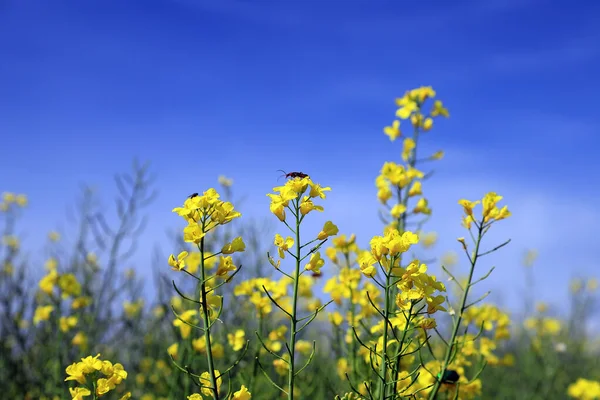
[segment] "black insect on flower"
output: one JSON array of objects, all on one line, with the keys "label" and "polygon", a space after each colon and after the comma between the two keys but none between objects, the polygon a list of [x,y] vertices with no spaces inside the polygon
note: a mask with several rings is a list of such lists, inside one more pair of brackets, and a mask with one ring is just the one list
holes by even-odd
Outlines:
[{"label": "black insect on flower", "polygon": [[437,378],[441,380],[442,383],[449,384],[453,384],[457,383],[460,377],[460,375],[454,370],[446,370],[443,375],[442,377],[441,374],[438,374]]},{"label": "black insect on flower", "polygon": [[191,199],[198,196],[200,194],[196,193],[193,193],[187,197],[190,199]]},{"label": "black insect on flower", "polygon": [[277,170],[283,173],[283,175],[278,178],[285,177],[286,179],[293,178],[303,178],[308,177],[308,174],[306,174],[302,172],[294,172],[286,173],[286,172],[282,170]]}]

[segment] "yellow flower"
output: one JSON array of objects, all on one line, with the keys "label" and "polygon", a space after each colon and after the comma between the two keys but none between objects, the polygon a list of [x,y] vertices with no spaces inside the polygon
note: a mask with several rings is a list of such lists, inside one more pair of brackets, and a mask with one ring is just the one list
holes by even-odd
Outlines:
[{"label": "yellow flower", "polygon": [[50,231],[48,235],[49,239],[53,242],[56,242],[60,240],[60,235],[59,233],[55,231]]},{"label": "yellow flower", "polygon": [[398,138],[401,134],[400,127],[400,121],[398,120],[394,120],[391,126],[385,126],[383,130],[386,135],[389,136],[390,140],[393,141]]},{"label": "yellow flower", "polygon": [[411,138],[405,138],[403,144],[403,150],[401,155],[402,159],[406,162],[409,160],[413,153],[413,151],[416,146],[416,145],[415,141]]},{"label": "yellow flower", "polygon": [[473,209],[476,205],[480,203],[480,201],[469,201],[465,199],[461,199],[458,203],[459,205],[463,206],[465,214],[469,216],[473,216]]},{"label": "yellow flower", "polygon": [[283,340],[288,329],[286,325],[281,325],[276,329],[270,332],[268,336],[269,340],[274,341],[279,340]]},{"label": "yellow flower", "polygon": [[335,326],[340,326],[343,322],[343,317],[338,311],[334,312],[329,314],[329,319],[331,323]]},{"label": "yellow flower", "polygon": [[422,123],[422,127],[424,131],[430,131],[433,125],[433,119],[431,118],[425,118],[425,119]]},{"label": "yellow flower", "polygon": [[397,104],[400,108],[396,111],[396,117],[403,119],[408,119],[412,113],[418,109],[418,106],[416,102],[408,96],[395,100]]},{"label": "yellow flower", "polygon": [[72,398],[72,400],[83,400],[83,398],[91,395],[91,391],[90,390],[86,388],[77,387],[75,388],[69,388],[69,391]]},{"label": "yellow flower", "polygon": [[446,267],[450,267],[456,265],[458,261],[458,255],[453,251],[449,251],[443,254],[440,260],[440,261],[442,265]]},{"label": "yellow flower", "polygon": [[341,380],[342,379],[346,379],[346,373],[350,372],[350,367],[348,362],[346,358],[340,358],[337,363],[337,373]]},{"label": "yellow flower", "polygon": [[86,307],[91,304],[92,300],[91,297],[85,296],[74,298],[71,304],[72,309],[78,309]]},{"label": "yellow flower", "polygon": [[186,242],[198,244],[200,243],[205,234],[200,226],[197,223],[193,222],[186,226],[183,231],[184,235],[184,241]]},{"label": "yellow flower", "polygon": [[214,311],[218,308],[221,307],[222,301],[222,296],[216,295],[207,285],[207,291],[206,298],[208,309],[208,313],[210,318],[212,316]]},{"label": "yellow flower", "polygon": [[294,244],[294,240],[293,238],[289,236],[285,239],[280,235],[276,233],[274,243],[278,248],[278,253],[280,258],[285,258],[285,251],[289,250],[293,245]]},{"label": "yellow flower", "polygon": [[178,270],[180,271],[185,268],[185,261],[186,257],[190,254],[186,251],[181,251],[183,252],[180,252],[176,259],[174,255],[172,254],[169,256],[168,263],[172,268],[172,270]]},{"label": "yellow flower", "polygon": [[58,282],[58,276],[59,278],[58,272],[54,269],[53,269],[45,276],[40,280],[39,285],[40,289],[45,293],[51,295],[57,282]]},{"label": "yellow flower", "polygon": [[581,279],[575,278],[571,280],[569,290],[570,288],[571,293],[575,294],[579,293],[582,289],[583,287],[583,283]]},{"label": "yellow flower", "polygon": [[446,311],[446,309],[442,305],[445,301],[445,297],[442,295],[438,295],[434,297],[430,296],[429,295],[426,299],[427,305],[427,312],[428,314],[432,314],[436,312],[437,311]]},{"label": "yellow flower", "polygon": [[436,319],[432,318],[421,318],[415,322],[419,325],[418,326],[422,328],[427,330],[435,328],[437,325]]},{"label": "yellow flower", "polygon": [[128,318],[134,318],[139,315],[142,310],[144,305],[144,299],[140,299],[134,302],[124,301],[123,306],[124,310]]},{"label": "yellow flower", "polygon": [[84,358],[80,359],[83,365],[83,372],[86,374],[92,373],[101,370],[102,366],[102,361],[99,359],[100,355],[99,353],[95,356],[88,356]]},{"label": "yellow flower", "polygon": [[425,198],[420,198],[417,202],[417,203],[413,210],[414,213],[421,213],[426,215],[430,215],[431,214],[431,210],[428,206],[428,200]]},{"label": "yellow flower", "polygon": [[35,311],[33,319],[33,322],[36,326],[40,321],[45,321],[49,319],[50,315],[54,309],[54,306],[50,305],[46,306],[38,306]]},{"label": "yellow flower", "polygon": [[14,272],[14,268],[13,264],[9,262],[5,262],[3,268],[2,267],[2,272],[6,275],[11,276]]},{"label": "yellow flower", "polygon": [[75,326],[76,326],[78,320],[76,316],[71,316],[67,317],[60,317],[59,323],[60,329],[62,332],[66,332]]},{"label": "yellow flower", "polygon": [[205,352],[206,348],[206,338],[207,337],[203,336],[202,337],[192,340],[192,346],[196,352],[203,353]]},{"label": "yellow flower", "polygon": [[105,378],[101,378],[97,380],[96,385],[96,393],[99,397],[107,393],[112,389],[114,389],[114,385],[111,384],[112,382]]},{"label": "yellow flower", "polygon": [[58,285],[63,292],[63,298],[67,298],[69,295],[73,296],[77,296],[81,294],[81,286],[73,274],[62,274],[58,279]]},{"label": "yellow flower", "polygon": [[320,269],[324,264],[325,261],[321,258],[320,253],[321,252],[317,252],[313,254],[312,254],[310,258],[309,263],[306,264],[304,268],[307,270],[312,271],[316,273],[320,273]]},{"label": "yellow flower", "polygon": [[579,378],[576,382],[568,386],[567,392],[569,396],[575,398],[579,400],[594,400],[600,398],[600,382],[596,381],[588,380],[583,378]]},{"label": "yellow flower", "polygon": [[546,333],[550,335],[555,335],[559,333],[561,328],[561,324],[559,320],[558,319],[550,318],[544,318],[542,328],[544,333]]},{"label": "yellow flower", "polygon": [[78,346],[81,350],[83,350],[87,349],[88,341],[88,339],[84,332],[79,331],[73,338],[71,342],[74,346]]},{"label": "yellow flower", "polygon": [[422,185],[421,181],[415,181],[409,190],[408,195],[410,197],[416,196],[418,195],[422,195]]},{"label": "yellow flower", "polygon": [[8,247],[14,250],[18,250],[19,246],[19,240],[16,236],[12,235],[6,235],[2,237],[2,239],[3,243]]},{"label": "yellow flower", "polygon": [[588,291],[589,292],[595,292],[598,288],[598,280],[594,278],[590,278],[586,283],[586,288]]},{"label": "yellow flower", "polygon": [[423,247],[428,248],[432,247],[436,242],[438,237],[436,232],[431,232],[426,234],[420,235],[420,243]]},{"label": "yellow flower", "polygon": [[322,199],[323,199],[327,198],[324,192],[328,191],[332,191],[330,187],[323,187],[319,184],[316,184],[311,182],[311,189],[309,195],[310,198],[314,198],[318,197]]},{"label": "yellow flower", "polygon": [[3,199],[4,203],[9,204],[14,203],[16,198],[16,196],[14,193],[8,192],[4,192],[3,195]]},{"label": "yellow flower", "polygon": [[390,210],[390,214],[395,218],[398,218],[403,214],[405,213],[407,209],[405,205],[403,204],[397,204]]},{"label": "yellow flower", "polygon": [[228,341],[230,345],[234,351],[238,351],[242,349],[244,347],[245,341],[245,334],[244,330],[239,329],[234,333],[230,333],[227,335]]},{"label": "yellow flower", "polygon": [[81,384],[85,384],[86,380],[85,375],[83,369],[83,364],[79,362],[77,362],[70,365],[66,368],[67,377],[64,381],[74,380]]},{"label": "yellow flower", "polygon": [[89,252],[91,253],[87,253],[86,257],[86,261],[90,264],[92,265],[96,265],[98,261],[97,257],[95,253]]},{"label": "yellow flower", "polygon": [[284,360],[280,359],[276,359],[273,361],[273,365],[277,374],[281,376],[284,376],[288,374],[289,367],[288,363]]},{"label": "yellow flower", "polygon": [[323,229],[321,230],[317,236],[318,241],[319,240],[323,240],[331,236],[332,236],[336,235],[339,231],[338,227],[331,222],[332,221],[327,221],[324,225]]},{"label": "yellow flower", "polygon": [[202,394],[206,396],[212,396],[215,389],[217,393],[220,393],[220,389],[222,382],[222,378],[221,378],[219,370],[214,370],[214,374],[216,378],[216,388],[214,388],[211,381],[211,377],[209,372],[202,372],[200,379],[200,383],[204,386],[201,390]]},{"label": "yellow flower", "polygon": [[16,198],[16,202],[20,207],[24,207],[27,205],[28,201],[27,196],[23,194],[19,194]]},{"label": "yellow flower", "polygon": [[244,243],[242,238],[240,237],[236,237],[232,242],[228,243],[224,246],[223,247],[221,251],[224,254],[231,254],[235,252],[243,252],[245,249],[245,243]]},{"label": "yellow flower", "polygon": [[177,359],[178,355],[178,343],[174,343],[167,348],[167,353],[172,357],[175,359]]},{"label": "yellow flower", "polygon": [[548,306],[547,304],[543,302],[540,302],[536,304],[536,311],[539,313],[544,313],[548,310]]},{"label": "yellow flower", "polygon": [[373,265],[378,261],[371,253],[367,251],[363,251],[357,258],[357,262],[361,271],[364,275],[373,278],[376,273],[376,267]]},{"label": "yellow flower", "polygon": [[419,101],[419,102],[423,103],[426,99],[435,97],[436,93],[431,86],[423,86],[418,88],[410,90],[408,93],[408,96]]},{"label": "yellow flower", "polygon": [[231,256],[220,256],[219,260],[219,264],[216,273],[217,276],[222,277],[226,276],[229,272],[238,270],[237,269],[237,268],[234,264]]},{"label": "yellow flower", "polygon": [[483,211],[483,216],[485,217],[489,215],[496,206],[496,205],[503,197],[499,195],[498,195],[494,192],[488,192],[484,197],[482,201]]},{"label": "yellow flower", "polygon": [[295,350],[299,352],[306,355],[309,354],[313,346],[311,343],[305,340],[300,340],[296,343]]},{"label": "yellow flower", "polygon": [[439,160],[443,158],[444,156],[444,151],[437,151],[429,157],[432,160]]},{"label": "yellow flower", "polygon": [[303,216],[314,210],[319,211],[324,211],[324,208],[321,206],[315,205],[309,196],[304,196],[300,204],[300,212]]},{"label": "yellow flower", "polygon": [[183,339],[187,339],[191,332],[191,326],[186,323],[193,323],[194,318],[197,314],[197,310],[188,310],[179,315],[179,318],[173,319],[173,326],[179,327],[181,335]]},{"label": "yellow flower", "polygon": [[447,118],[449,117],[449,113],[447,109],[443,107],[443,105],[442,101],[438,100],[437,99],[434,103],[432,113],[431,111],[431,116],[434,117],[441,115]]},{"label": "yellow flower", "polygon": [[226,187],[231,187],[233,184],[233,179],[225,177],[226,176],[220,175],[218,178],[218,182],[221,186]]},{"label": "yellow flower", "polygon": [[270,194],[266,194],[271,198],[270,210],[273,214],[277,216],[280,221],[285,221],[285,207],[287,207],[289,200],[285,200],[281,195]]},{"label": "yellow flower", "polygon": [[241,387],[239,391],[234,392],[233,396],[231,400],[250,400],[252,396],[251,397],[251,393],[248,390],[244,385],[241,385]]}]

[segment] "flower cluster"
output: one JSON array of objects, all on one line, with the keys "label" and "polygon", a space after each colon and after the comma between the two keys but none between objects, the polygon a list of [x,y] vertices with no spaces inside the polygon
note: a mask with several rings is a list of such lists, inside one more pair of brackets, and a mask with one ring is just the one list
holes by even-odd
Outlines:
[{"label": "flower cluster", "polygon": [[[95,391],[95,396],[100,397],[115,389],[122,381],[126,379],[128,374],[120,363],[113,363],[107,360],[100,360],[100,353],[95,356],[90,356],[82,358],[80,362],[75,362],[66,368],[67,377],[64,381],[76,381],[80,386],[73,388],[69,388],[73,400],[82,400],[84,397],[92,395],[92,391]],[[132,394],[128,393],[120,398],[120,400],[125,400],[130,398]]]},{"label": "flower cluster", "polygon": [[4,192],[2,196],[2,200],[0,203],[0,212],[5,212],[9,210],[12,206],[16,206],[22,208],[26,207],[28,203],[27,195],[21,194],[17,194],[10,192]]},{"label": "flower cluster", "polygon": [[600,398],[600,381],[588,380],[583,378],[579,378],[576,382],[572,383],[568,388],[567,392],[569,396],[578,400],[594,400]]}]

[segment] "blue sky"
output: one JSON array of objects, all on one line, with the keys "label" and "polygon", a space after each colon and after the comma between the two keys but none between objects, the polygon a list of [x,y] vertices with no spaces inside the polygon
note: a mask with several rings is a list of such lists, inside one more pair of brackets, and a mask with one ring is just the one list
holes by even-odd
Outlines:
[{"label": "blue sky", "polygon": [[138,270],[147,270],[152,246],[163,241],[166,252],[170,252],[163,231],[181,224],[169,211],[189,194],[215,185],[218,174],[234,177],[236,194],[249,196],[244,215],[269,218],[267,193],[277,182],[277,169],[306,171],[317,181],[333,188],[324,216],[315,217],[315,230],[326,218],[336,222],[344,233],[356,232],[362,245],[382,230],[376,216],[374,179],[384,161],[399,159],[400,143],[391,144],[381,131],[394,117],[394,99],[415,86],[432,85],[450,110],[452,118],[440,122],[424,141],[425,151],[445,150],[447,155],[424,188],[435,214],[428,227],[441,235],[436,251],[459,250],[454,238],[465,235],[459,224],[461,209],[455,202],[462,197],[474,199],[493,189],[503,195],[514,216],[495,228],[494,240],[514,239],[510,246],[485,261],[483,267],[498,266],[489,284],[496,289],[496,298],[508,304],[521,304],[523,270],[519,263],[525,248],[538,248],[540,256],[536,265],[537,298],[559,302],[566,298],[566,281],[574,275],[591,276],[599,269],[594,247],[600,215],[597,209],[599,164],[596,160],[600,122],[596,105],[600,65],[600,3],[532,0],[432,2],[362,1],[230,1],[226,0],[62,1],[6,1],[0,7],[0,133],[2,140],[0,190],[28,193],[31,203],[19,229],[27,233],[26,248],[40,248],[49,229],[72,231],[64,217],[64,207],[72,203],[82,182],[96,185],[108,206],[115,192],[112,175],[127,170],[134,156],[151,161],[161,196],[148,210],[151,220],[138,253]]}]

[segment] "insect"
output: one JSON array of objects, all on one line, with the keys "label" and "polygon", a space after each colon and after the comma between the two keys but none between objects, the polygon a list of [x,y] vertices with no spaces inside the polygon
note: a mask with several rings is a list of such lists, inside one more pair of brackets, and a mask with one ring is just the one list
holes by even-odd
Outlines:
[{"label": "insect", "polygon": [[440,372],[440,374],[438,374],[437,378],[441,380],[442,383],[449,384],[454,384],[459,380],[460,376],[456,371],[448,369],[449,370],[446,370],[442,377]]},{"label": "insect", "polygon": [[278,178],[285,177],[286,179],[293,178],[303,178],[308,177],[308,175],[302,172],[294,172],[286,173],[286,172],[282,170],[277,170],[284,173],[283,174],[283,175]]},{"label": "insect", "polygon": [[200,194],[196,193],[193,193],[187,197],[190,199],[191,199],[198,196]]}]

